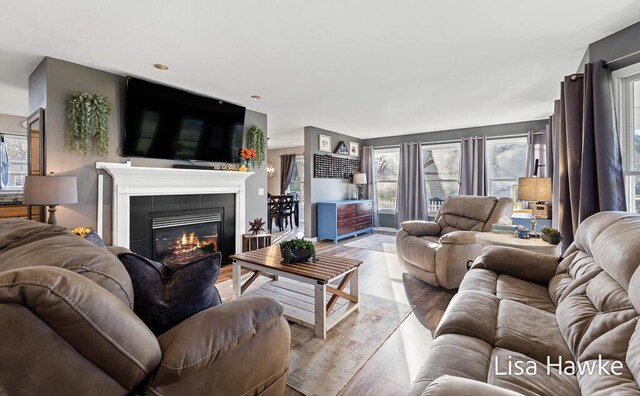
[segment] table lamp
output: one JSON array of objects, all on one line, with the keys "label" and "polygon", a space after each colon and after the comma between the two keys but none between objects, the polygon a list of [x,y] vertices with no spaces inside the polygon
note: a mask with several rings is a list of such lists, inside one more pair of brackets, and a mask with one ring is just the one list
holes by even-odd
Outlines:
[{"label": "table lamp", "polygon": [[362,199],[362,185],[366,185],[367,184],[367,180],[366,173],[354,173],[353,176],[353,183],[357,185],[358,191],[358,199]]},{"label": "table lamp", "polygon": [[[520,177],[518,183],[518,200],[536,203],[537,202],[547,202],[551,201],[551,178],[545,177]],[[532,230],[530,236],[533,237],[540,237],[536,229],[536,220],[534,211],[532,208],[531,226]]]},{"label": "table lamp", "polygon": [[23,203],[31,205],[47,205],[49,214],[48,220],[48,224],[57,224],[55,213],[57,209],[56,206],[62,204],[73,204],[77,203],[77,180],[75,176],[26,176],[25,181]]}]

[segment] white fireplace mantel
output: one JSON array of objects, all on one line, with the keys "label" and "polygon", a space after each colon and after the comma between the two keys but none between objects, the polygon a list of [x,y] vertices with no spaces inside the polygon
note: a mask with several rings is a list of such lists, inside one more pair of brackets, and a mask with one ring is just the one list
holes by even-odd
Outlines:
[{"label": "white fireplace mantel", "polygon": [[[130,161],[125,163],[96,162],[96,169],[105,171],[113,178],[112,223],[112,244],[129,248],[130,238],[130,197],[135,196],[211,194],[235,193],[235,206],[236,252],[241,250],[241,237],[244,232],[245,214],[245,180],[254,173],[250,172],[227,171],[150,167],[133,167]],[[98,210],[97,233],[102,234],[104,209],[103,200],[103,177],[99,174],[98,189]]]}]

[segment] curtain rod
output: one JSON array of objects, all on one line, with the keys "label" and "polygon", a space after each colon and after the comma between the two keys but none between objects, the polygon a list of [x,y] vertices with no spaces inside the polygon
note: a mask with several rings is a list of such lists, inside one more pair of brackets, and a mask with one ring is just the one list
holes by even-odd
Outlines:
[{"label": "curtain rod", "polygon": [[27,137],[27,133],[23,134],[12,132],[0,132],[0,135],[4,135],[2,136],[8,135],[12,136]]},{"label": "curtain rod", "polygon": [[609,61],[605,61],[605,65],[609,65],[634,56],[640,54],[640,50],[633,52],[619,57]]},{"label": "curtain rod", "polygon": [[[526,137],[528,133],[519,133],[521,134],[501,135],[495,136],[491,136],[487,137],[487,140],[491,140],[507,138]],[[451,140],[443,140],[430,142],[426,142],[422,141],[421,144],[426,145],[448,144],[453,143],[459,143],[462,139],[453,139]],[[397,144],[378,146],[372,146],[376,149],[398,148],[401,143]],[[533,131],[533,135],[539,135],[544,133],[544,131]],[[403,143],[407,142],[402,142]]]}]

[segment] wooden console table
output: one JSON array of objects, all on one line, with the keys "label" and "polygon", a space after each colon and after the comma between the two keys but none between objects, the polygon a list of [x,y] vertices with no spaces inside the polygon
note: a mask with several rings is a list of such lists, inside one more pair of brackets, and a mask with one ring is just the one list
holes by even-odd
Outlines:
[{"label": "wooden console table", "polygon": [[242,251],[245,252],[254,250],[266,247],[271,246],[271,234],[265,233],[267,234],[259,234],[255,235],[251,234],[243,234],[242,239]]},{"label": "wooden console table", "polygon": [[[319,255],[316,263],[283,263],[278,245],[230,256],[233,261],[233,282],[234,298],[241,296],[252,283],[262,274],[277,281],[268,283],[249,293],[272,297],[284,305],[284,316],[289,320],[314,329],[317,337],[325,339],[328,330],[359,308],[358,269],[362,261],[333,256]],[[254,273],[242,284],[241,274],[242,267],[250,270]],[[298,282],[278,281],[279,277],[290,279]],[[339,284],[335,287],[329,284],[339,279]],[[349,285],[349,290],[344,289]]]}]

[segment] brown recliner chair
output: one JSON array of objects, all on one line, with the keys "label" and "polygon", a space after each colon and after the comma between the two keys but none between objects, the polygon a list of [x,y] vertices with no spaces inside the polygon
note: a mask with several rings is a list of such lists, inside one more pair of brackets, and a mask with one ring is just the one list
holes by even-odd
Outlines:
[{"label": "brown recliner chair", "polygon": [[213,307],[190,317],[157,338],[133,312],[133,291],[128,273],[115,255],[59,227],[17,219],[0,220],[0,393],[14,396],[43,394],[52,395],[125,395],[145,392],[155,395],[282,395],[286,385],[290,346],[290,328],[282,315],[283,307],[273,299],[257,297],[245,297]]},{"label": "brown recliner chair", "polygon": [[475,236],[476,232],[488,232],[492,230],[492,224],[509,221],[513,211],[513,199],[507,198],[468,196],[455,196],[445,200],[434,221],[409,221],[402,223],[396,237],[397,257],[408,273],[430,284],[450,289],[458,288],[467,270],[467,262],[476,258],[482,252],[482,247],[476,243]]}]

